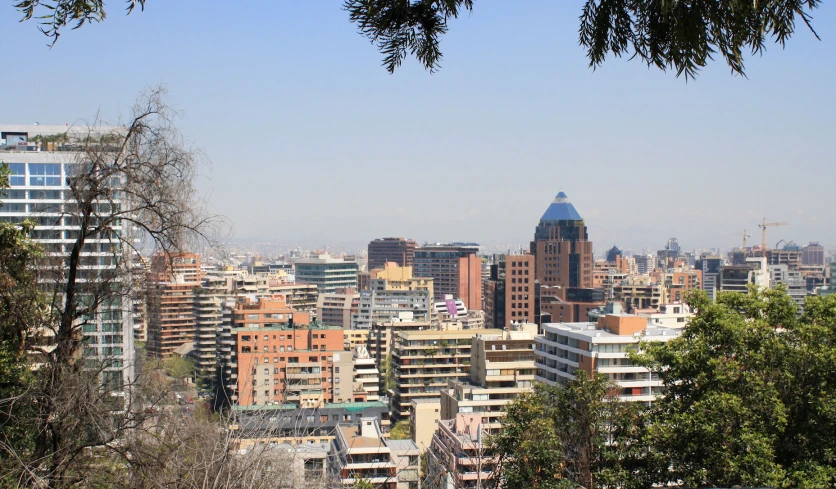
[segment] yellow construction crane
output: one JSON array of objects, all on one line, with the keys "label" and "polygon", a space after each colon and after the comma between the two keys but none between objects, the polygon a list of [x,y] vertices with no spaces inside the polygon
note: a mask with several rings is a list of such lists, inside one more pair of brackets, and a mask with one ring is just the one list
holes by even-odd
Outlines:
[{"label": "yellow construction crane", "polygon": [[788,225],[788,222],[767,222],[766,218],[763,218],[762,224],[757,225],[762,229],[762,247],[761,256],[766,257],[767,245],[767,227]]},{"label": "yellow construction crane", "polygon": [[742,235],[743,244],[742,250],[745,252],[747,248],[747,238],[749,238],[752,236],[747,234],[747,230],[745,229],[744,229],[742,234],[740,233],[732,234],[733,236],[737,236],[741,237]]}]

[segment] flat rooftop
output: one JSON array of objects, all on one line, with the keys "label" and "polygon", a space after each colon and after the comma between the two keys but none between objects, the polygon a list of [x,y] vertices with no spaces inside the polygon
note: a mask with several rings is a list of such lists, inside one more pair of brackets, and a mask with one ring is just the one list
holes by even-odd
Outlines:
[{"label": "flat rooftop", "polygon": [[644,330],[634,335],[619,335],[611,332],[605,329],[600,328],[596,322],[571,322],[569,323],[545,323],[543,328],[551,328],[573,333],[577,335],[587,337],[591,339],[601,339],[603,338],[612,340],[621,339],[621,340],[638,337],[653,340],[664,340],[679,336],[683,330],[679,328],[673,328],[654,326],[649,326]]},{"label": "flat rooftop", "polygon": [[374,437],[365,437],[359,436],[360,428],[357,426],[354,425],[350,426],[338,426],[348,444],[348,449],[357,448],[386,448],[386,446],[382,439]]}]

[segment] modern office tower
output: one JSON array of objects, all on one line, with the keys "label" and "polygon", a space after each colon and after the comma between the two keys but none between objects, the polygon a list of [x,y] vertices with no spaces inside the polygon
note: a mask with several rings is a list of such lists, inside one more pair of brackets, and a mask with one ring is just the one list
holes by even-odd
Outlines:
[{"label": "modern office tower", "polygon": [[392,356],[395,383],[392,402],[393,413],[400,419],[407,419],[411,411],[410,400],[418,398],[439,398],[441,389],[447,386],[448,381],[467,377],[469,373],[468,365],[470,361],[471,343],[475,335],[500,335],[502,330],[493,330],[425,331],[403,331],[396,333]]},{"label": "modern office tower", "polygon": [[787,293],[799,306],[803,306],[804,301],[807,294],[806,280],[804,278],[801,271],[796,269],[792,269],[787,264],[767,265],[769,276],[770,287],[774,287],[778,284],[784,284],[787,288]]},{"label": "modern office tower", "polygon": [[535,276],[525,280],[523,285],[532,286],[535,278],[543,285],[550,286],[592,288],[593,257],[592,242],[588,241],[587,229],[582,218],[568,199],[567,195],[561,191],[543,214],[535,230],[534,240],[530,243],[530,251],[535,257]]},{"label": "modern office tower", "polygon": [[716,297],[716,294],[719,289],[719,280],[721,267],[725,264],[722,257],[715,255],[702,255],[695,265],[695,269],[702,271],[702,288],[713,301]]},{"label": "modern office tower", "polygon": [[347,289],[339,289],[333,293],[324,293],[319,295],[316,309],[318,322],[327,325],[334,326],[338,326],[344,329],[351,329],[352,316],[359,311],[360,295],[353,287]]},{"label": "modern office tower", "polygon": [[543,325],[544,333],[536,337],[535,362],[537,370],[536,379],[551,385],[564,383],[576,379],[576,370],[584,370],[587,374],[602,373],[621,387],[620,400],[625,401],[652,402],[662,391],[664,385],[660,377],[646,369],[630,364],[629,351],[641,342],[666,341],[681,335],[681,328],[667,328],[650,325],[648,317],[616,313],[601,316],[597,322],[571,323],[553,323]]},{"label": "modern office tower", "polygon": [[376,361],[369,353],[367,347],[361,345],[353,348],[352,351],[354,383],[354,401],[379,401],[379,395],[380,373]]},{"label": "modern office tower", "polygon": [[368,244],[368,271],[383,268],[387,262],[393,262],[402,267],[411,267],[413,264],[415,250],[417,246],[416,242],[411,239],[389,237],[391,238],[376,239]]},{"label": "modern office tower", "polygon": [[802,248],[802,265],[810,265],[825,266],[825,252],[824,247],[817,242],[811,242]]},{"label": "modern office tower", "polygon": [[768,288],[770,284],[766,257],[747,257],[745,263],[740,265],[726,265],[721,267],[720,278],[719,291],[726,292],[733,292],[748,293],[748,285],[753,284],[761,288]]},{"label": "modern office tower", "polygon": [[[0,124],[0,160],[7,164],[10,170],[9,189],[0,192],[0,221],[18,224],[29,218],[37,223],[30,237],[43,247],[45,257],[58,259],[69,255],[80,230],[68,180],[81,156],[76,150],[80,146],[56,142],[33,142],[34,139],[58,136],[68,143],[73,143],[91,135],[86,128],[46,125]],[[81,327],[85,345],[82,350],[83,357],[103,363],[103,381],[115,386],[130,384],[134,379],[134,306],[130,297],[113,298]],[[119,249],[117,243],[103,236],[86,238],[79,260],[89,262],[84,273],[107,272],[120,266],[112,261],[115,252],[120,254],[117,260],[132,260],[127,249]],[[130,231],[117,225],[112,228],[122,239],[130,239],[124,234]],[[114,193],[114,204],[120,204],[118,193]],[[61,287],[60,281],[50,285]]]},{"label": "modern office tower", "polygon": [[327,254],[322,254],[311,258],[299,259],[295,261],[296,283],[305,283],[317,285],[319,293],[333,293],[339,288],[357,288],[358,263],[354,260],[347,258],[334,258]]},{"label": "modern office tower", "polygon": [[405,317],[404,313],[409,313],[411,319],[428,322],[431,318],[431,304],[433,288],[433,279],[428,278],[412,277],[409,267],[400,267],[390,264],[380,271],[370,280],[370,290],[361,292],[358,312],[352,317],[352,329],[371,329],[374,322],[382,323]]},{"label": "modern office tower", "polygon": [[666,270],[674,266],[674,264],[680,256],[680,247],[676,238],[669,238],[665,248],[657,252],[657,266],[663,270]]},{"label": "modern office tower", "polygon": [[426,244],[415,250],[415,258],[413,272],[413,276],[433,278],[434,298],[441,301],[446,294],[462,299],[468,309],[481,309],[482,305],[481,275],[482,271],[482,263],[478,255],[479,245],[474,243],[452,243],[448,244]]},{"label": "modern office tower", "polygon": [[829,264],[826,279],[829,280],[829,285],[820,287],[818,291],[818,294],[823,296],[832,294],[836,294],[836,261],[834,261]]},{"label": "modern office tower", "polygon": [[356,487],[358,479],[367,482],[377,489],[398,489],[398,467],[393,460],[392,451],[388,444],[390,440],[384,437],[377,420],[373,418],[362,418],[357,422],[342,424],[338,425],[332,445],[332,452],[339,455],[332,458],[331,472],[336,475],[340,483],[341,487],[348,488]]},{"label": "modern office tower", "polygon": [[[240,406],[293,403],[306,407],[320,406],[326,403],[353,401],[354,379],[352,354],[343,350],[343,329],[315,324],[300,326],[285,323],[273,326],[254,326],[247,322],[245,327],[233,329],[237,356],[237,401]],[[246,315],[251,315],[255,310],[245,310]]]},{"label": "modern office tower", "polygon": [[148,334],[147,351],[153,357],[165,359],[172,355],[175,350],[188,343],[194,342],[196,329],[195,304],[196,293],[201,285],[202,274],[199,254],[182,252],[168,255],[156,253],[151,259],[151,267],[148,279]]},{"label": "modern office tower", "polygon": [[484,307],[486,327],[502,329],[509,329],[512,323],[535,322],[535,290],[533,282],[523,283],[523,280],[532,278],[535,273],[535,256],[528,254],[519,255],[504,255],[498,256],[495,264],[491,266],[491,276],[485,283],[485,303]]},{"label": "modern office tower", "polygon": [[617,258],[618,257],[623,255],[622,251],[616,246],[614,245],[607,253],[606,261],[609,263],[615,263]]},{"label": "modern office tower", "polygon": [[654,268],[653,263],[653,257],[650,255],[634,255],[633,257],[635,261],[638,274],[647,274],[651,272]]},{"label": "modern office tower", "polygon": [[488,432],[492,432],[500,428],[506,405],[514,401],[520,393],[531,391],[536,371],[534,363],[534,339],[537,334],[537,324],[530,324],[515,325],[514,330],[505,330],[501,335],[477,335],[473,340],[471,353],[469,382],[458,380],[450,381],[447,388],[441,390],[441,419],[453,419],[459,413],[473,413],[482,417],[481,422]]},{"label": "modern office tower", "polygon": [[490,443],[479,415],[463,413],[459,413],[452,418],[439,421],[437,430],[433,435],[431,446],[427,453],[427,489],[474,488],[489,487],[491,479],[496,476],[498,456],[490,453]]}]

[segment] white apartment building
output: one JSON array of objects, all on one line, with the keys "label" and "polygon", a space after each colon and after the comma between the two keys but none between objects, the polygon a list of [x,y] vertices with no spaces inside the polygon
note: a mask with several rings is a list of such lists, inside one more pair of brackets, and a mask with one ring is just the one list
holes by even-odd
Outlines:
[{"label": "white apartment building", "polygon": [[431,294],[426,290],[373,290],[360,292],[358,312],[352,316],[351,329],[371,329],[374,323],[381,323],[390,322],[404,316],[404,313],[410,313],[415,321],[429,321],[431,317],[430,308]]},{"label": "white apartment building", "polygon": [[601,317],[598,323],[583,322],[579,323],[555,323],[543,325],[544,333],[536,337],[535,364],[537,369],[536,380],[552,385],[576,379],[576,371],[583,370],[590,374],[594,372],[604,374],[622,388],[619,398],[624,401],[652,402],[663,390],[662,380],[646,368],[632,365],[628,356],[629,351],[643,341],[668,341],[681,333],[681,328],[668,328],[649,325],[647,317],[624,314],[614,314]]},{"label": "white apartment building", "polygon": [[660,312],[638,313],[638,316],[647,317],[649,321],[648,325],[654,327],[675,328],[682,328],[687,325],[689,318],[693,317],[693,313],[689,305],[684,303],[675,303],[671,304],[664,304],[660,306]]},{"label": "white apartment building", "polygon": [[365,393],[366,397],[366,401],[379,401],[379,395],[380,373],[375,359],[371,357],[366,346],[355,346],[353,351],[354,373],[354,388],[355,392]]},{"label": "white apartment building", "polygon": [[[0,124],[0,160],[8,165],[11,172],[10,189],[0,192],[0,222],[19,223],[32,218],[37,224],[30,236],[43,247],[46,256],[67,256],[75,242],[79,228],[73,215],[74,204],[66,178],[72,175],[78,159],[72,145],[32,142],[32,138],[67,134],[68,142],[87,135],[87,128],[43,125],[20,125]],[[115,385],[132,382],[134,375],[134,308],[130,298],[126,297],[100,308],[95,318],[88,318],[82,329],[85,344],[82,353],[85,358],[107,361],[109,366],[104,370],[103,380]],[[92,276],[98,272],[115,268],[114,253],[123,253],[125,261],[131,259],[126,250],[119,249],[119,240],[88,238],[82,252],[83,272]],[[129,230],[116,226],[113,230],[123,236]],[[119,205],[121,200],[116,198],[113,203]]]}]

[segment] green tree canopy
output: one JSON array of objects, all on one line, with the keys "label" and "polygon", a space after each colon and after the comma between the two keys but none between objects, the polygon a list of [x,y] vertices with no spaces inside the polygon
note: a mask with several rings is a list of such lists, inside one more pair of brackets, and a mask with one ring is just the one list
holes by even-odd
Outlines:
[{"label": "green tree canopy", "polygon": [[665,393],[646,409],[642,404],[619,402],[603,376],[588,379],[584,371],[576,371],[577,379],[555,387],[538,386],[533,393],[521,396],[509,406],[500,431],[494,438],[494,448],[500,457],[501,481],[511,487],[560,488],[580,484],[588,488],[645,488],[676,483],[689,487],[767,487],[801,488],[834,487],[836,483],[836,311],[836,296],[808,298],[801,313],[784,288],[763,291],[753,287],[749,294],[723,293],[713,303],[701,292],[690,293],[687,300],[696,312],[680,336],[665,343],[642,344],[640,350],[630,355],[634,365],[646,367],[665,384]]},{"label": "green tree canopy", "polygon": [[[579,43],[586,51],[590,66],[594,68],[602,64],[608,56],[638,58],[646,64],[690,78],[716,57],[722,57],[734,73],[744,74],[744,57],[747,53],[761,54],[770,40],[784,46],[795,31],[797,23],[802,23],[818,37],[811,25],[812,13],[822,0],[585,0],[579,7]],[[440,69],[441,39],[448,30],[448,21],[474,9],[474,0],[345,0],[343,7],[362,35],[368,38],[383,55],[383,65],[391,74],[408,56],[413,56],[430,72]],[[68,27],[75,29],[92,22],[100,22],[106,18],[105,0],[21,0],[14,5],[23,15],[23,20],[38,19],[42,32],[56,42],[62,30]],[[128,13],[145,6],[146,0],[124,0]]]},{"label": "green tree canopy", "polygon": [[497,454],[499,461],[493,483],[498,487],[528,487],[545,489],[572,488],[580,484],[586,487],[645,487],[649,485],[651,470],[642,470],[649,462],[647,451],[642,445],[644,423],[639,422],[643,409],[643,405],[617,402],[611,394],[616,391],[604,375],[587,376],[586,372],[579,370],[575,379],[561,386],[537,385],[532,393],[523,394],[509,406],[501,430],[491,438],[491,451]]},{"label": "green tree canopy", "polygon": [[654,404],[650,431],[654,450],[669,455],[670,471],[661,475],[661,480],[681,480],[692,486],[724,486],[827,487],[836,483],[836,319],[836,297],[809,297],[799,318],[796,305],[783,289],[762,291],[752,287],[749,294],[722,293],[713,304],[701,293],[691,295],[689,301],[698,310],[681,337],[664,344],[652,345],[634,360],[649,367],[663,379],[667,392]]}]

